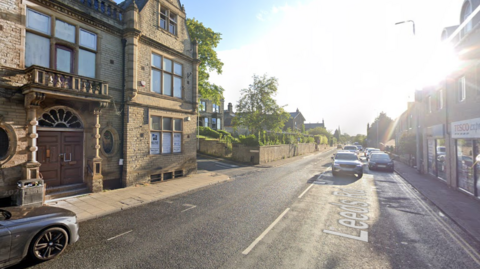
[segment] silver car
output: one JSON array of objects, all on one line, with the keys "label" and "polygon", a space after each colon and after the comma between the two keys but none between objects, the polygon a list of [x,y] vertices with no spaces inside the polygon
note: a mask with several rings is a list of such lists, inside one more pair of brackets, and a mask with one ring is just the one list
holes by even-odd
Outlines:
[{"label": "silver car", "polygon": [[20,262],[28,255],[39,261],[46,261],[54,258],[63,252],[68,244],[74,243],[79,239],[77,219],[75,213],[65,209],[46,206],[20,206],[18,207],[8,207],[0,208],[0,269]]}]

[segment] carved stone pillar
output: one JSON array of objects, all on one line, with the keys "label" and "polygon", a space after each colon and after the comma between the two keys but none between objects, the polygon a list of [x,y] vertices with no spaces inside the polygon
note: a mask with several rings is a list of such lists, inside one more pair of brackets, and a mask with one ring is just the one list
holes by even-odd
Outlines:
[{"label": "carved stone pillar", "polygon": [[92,137],[94,142],[95,156],[87,161],[92,171],[89,172],[87,184],[92,192],[99,192],[103,191],[103,186],[102,163],[102,159],[99,154],[101,145],[100,144],[100,117],[102,109],[108,106],[108,103],[101,102],[98,107],[94,109],[94,125]]},{"label": "carved stone pillar", "polygon": [[25,95],[24,104],[27,111],[27,149],[26,147],[27,155],[27,161],[24,165],[23,170],[23,179],[27,180],[36,179],[41,180],[39,170],[40,164],[37,160],[36,155],[37,149],[37,137],[38,139],[37,128],[36,128],[38,124],[37,120],[36,111],[40,104],[45,98],[45,94],[41,93],[32,92]]}]

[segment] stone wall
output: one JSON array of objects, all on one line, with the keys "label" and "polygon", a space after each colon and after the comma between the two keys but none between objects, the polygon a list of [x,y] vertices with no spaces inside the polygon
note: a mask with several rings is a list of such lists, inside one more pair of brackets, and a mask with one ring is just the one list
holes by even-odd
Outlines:
[{"label": "stone wall", "polygon": [[232,156],[231,158],[236,161],[255,164],[263,164],[274,161],[293,157],[309,153],[315,152],[317,149],[315,143],[302,143],[304,144],[290,145],[276,145],[272,146],[250,147],[238,144],[233,144]]},{"label": "stone wall", "polygon": [[232,154],[231,150],[229,150],[225,143],[218,140],[207,140],[204,138],[200,138],[199,147],[200,145],[199,151],[206,154],[222,157],[230,157]]}]

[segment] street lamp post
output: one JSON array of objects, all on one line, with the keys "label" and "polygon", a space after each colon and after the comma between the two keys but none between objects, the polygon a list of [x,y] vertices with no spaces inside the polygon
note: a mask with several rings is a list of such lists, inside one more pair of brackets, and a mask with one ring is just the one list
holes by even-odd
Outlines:
[{"label": "street lamp post", "polygon": [[[416,121],[415,119],[416,139],[416,166],[418,172],[422,171],[421,166],[421,162],[420,141],[420,127],[419,106],[419,102],[416,97],[415,100],[415,105],[414,110]],[[414,36],[416,35],[415,30],[415,22],[412,20],[408,20],[404,21],[401,21],[394,24],[397,25],[407,23],[412,23],[413,34]]]}]

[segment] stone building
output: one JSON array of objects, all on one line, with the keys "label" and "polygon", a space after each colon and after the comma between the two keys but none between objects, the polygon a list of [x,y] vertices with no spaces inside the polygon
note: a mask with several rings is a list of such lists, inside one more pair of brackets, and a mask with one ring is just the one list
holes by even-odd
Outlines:
[{"label": "stone building", "polygon": [[317,127],[325,128],[326,130],[325,124],[323,119],[322,118],[322,123],[306,123],[304,124],[305,128],[305,131],[312,130],[310,129],[319,128]]},{"label": "stone building", "polygon": [[0,198],[18,197],[17,181],[46,186],[46,199],[85,192],[99,192],[105,189],[130,186],[137,184],[183,176],[196,171],[197,73],[198,61],[196,44],[191,42],[187,31],[185,10],[178,0],[127,0],[119,4],[109,0],[1,0],[0,6],[0,121]]},{"label": "stone building", "polygon": [[210,100],[206,99],[200,99],[199,110],[199,120],[198,125],[200,126],[209,127],[214,130],[224,130],[224,99],[220,100],[219,106]]},{"label": "stone building", "polygon": [[289,112],[290,117],[289,118],[287,122],[285,123],[284,130],[285,132],[289,127],[292,132],[298,131],[302,131],[302,125],[304,125],[305,119],[299,109],[297,108],[296,112]]}]

